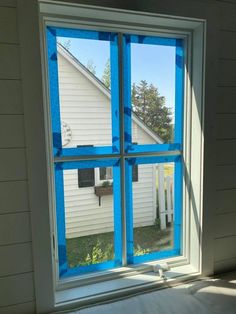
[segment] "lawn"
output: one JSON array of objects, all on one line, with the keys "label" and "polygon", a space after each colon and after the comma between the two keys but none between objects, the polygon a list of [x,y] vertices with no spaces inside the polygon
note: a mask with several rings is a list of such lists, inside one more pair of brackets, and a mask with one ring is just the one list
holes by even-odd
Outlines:
[{"label": "lawn", "polygon": [[[105,261],[112,260],[114,256],[113,237],[113,232],[109,233],[106,233],[75,238],[71,239],[67,239],[67,253],[68,263],[71,268],[80,265],[86,265]],[[158,229],[156,225],[152,226],[140,227],[134,229],[134,249],[135,255],[141,255],[145,253],[167,249],[171,248],[172,242],[172,228],[170,227],[165,230]]]}]

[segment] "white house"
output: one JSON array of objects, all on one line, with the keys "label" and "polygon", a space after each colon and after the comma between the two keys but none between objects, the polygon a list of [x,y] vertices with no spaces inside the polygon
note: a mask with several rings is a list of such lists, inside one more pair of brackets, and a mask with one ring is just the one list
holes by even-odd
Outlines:
[{"label": "white house", "polygon": [[[63,145],[66,147],[76,147],[79,145],[87,145],[102,146],[111,145],[111,118],[110,91],[95,76],[64,48],[58,44],[58,61],[60,102],[61,118],[63,131]],[[112,180],[111,169],[108,168],[90,170],[94,173],[94,182],[89,186],[80,182],[83,179],[83,174],[79,175],[77,170],[69,170],[64,172],[65,198],[66,226],[66,237],[71,238],[93,234],[108,232],[113,230],[113,199],[112,195],[105,195],[100,198],[95,193],[95,187],[100,185],[107,180]],[[134,221],[135,227],[152,225],[155,221],[157,204],[156,203],[156,165],[139,165],[135,170],[133,177]],[[161,139],[146,126],[134,113],[132,116],[132,126],[133,142],[140,144],[146,144],[161,143]],[[84,174],[89,176],[90,171]]]}]

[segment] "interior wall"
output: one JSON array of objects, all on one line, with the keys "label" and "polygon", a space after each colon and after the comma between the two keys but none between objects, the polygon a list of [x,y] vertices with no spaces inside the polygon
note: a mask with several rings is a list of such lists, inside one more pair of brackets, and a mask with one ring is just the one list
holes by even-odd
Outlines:
[{"label": "interior wall", "polygon": [[34,313],[35,306],[34,301],[35,297],[34,294],[33,271],[30,218],[30,210],[28,202],[26,148],[24,126],[24,113],[21,89],[20,48],[17,26],[17,5],[16,1],[0,1],[0,313],[3,314],[7,313],[11,314],[18,313]]},{"label": "interior wall", "polygon": [[[212,247],[207,248],[207,260],[213,263],[215,272],[236,268],[236,230],[235,226],[236,216],[236,83],[236,1],[184,0],[179,0],[177,6],[175,1],[143,0],[129,1],[88,0],[74,2],[114,7],[158,13],[204,18],[208,19],[207,32],[207,45],[205,115],[205,148],[204,171],[204,211],[212,213],[202,224],[212,238]],[[21,45],[17,27],[17,0],[0,0],[0,7],[0,153],[0,297],[0,313],[35,313],[35,302],[33,268],[31,245],[30,207],[29,202],[27,172],[27,159],[26,154],[27,146],[24,127],[24,101],[22,97],[21,83],[20,50]]]}]

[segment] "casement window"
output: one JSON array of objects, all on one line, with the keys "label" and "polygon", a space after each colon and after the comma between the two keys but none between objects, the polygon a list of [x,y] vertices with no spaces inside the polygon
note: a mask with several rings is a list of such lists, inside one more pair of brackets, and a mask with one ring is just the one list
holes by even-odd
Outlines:
[{"label": "casement window", "polygon": [[[49,190],[51,218],[50,235],[53,235],[52,258],[56,303],[69,301],[71,296],[62,294],[64,288],[77,289],[75,303],[88,298],[102,299],[108,295],[113,296],[157,285],[156,271],[166,263],[177,270],[166,274],[171,278],[200,271],[200,243],[199,232],[201,217],[201,196],[198,190],[202,183],[202,87],[204,62],[204,21],[159,16],[115,10],[90,8],[85,6],[54,4],[41,1],[42,56],[45,82],[45,107],[46,135],[48,147]],[[83,58],[93,50],[98,57],[93,60],[98,73]],[[70,136],[65,145],[62,136],[64,122],[70,130]],[[105,80],[100,69],[105,66],[106,60],[110,67]],[[58,14],[53,13],[56,5]]]}]

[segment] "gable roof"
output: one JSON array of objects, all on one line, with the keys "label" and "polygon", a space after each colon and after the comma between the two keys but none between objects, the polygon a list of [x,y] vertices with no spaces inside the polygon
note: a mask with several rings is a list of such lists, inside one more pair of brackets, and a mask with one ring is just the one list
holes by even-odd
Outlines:
[{"label": "gable roof", "polygon": [[[111,100],[111,96],[110,89],[107,88],[103,82],[99,79],[90,71],[72,54],[65,48],[62,44],[58,43],[57,46],[58,53],[62,56],[71,64],[82,74],[94,85],[107,97]],[[146,133],[157,143],[161,144],[163,141],[157,134],[140,119],[134,111],[132,111],[132,120]]]}]

